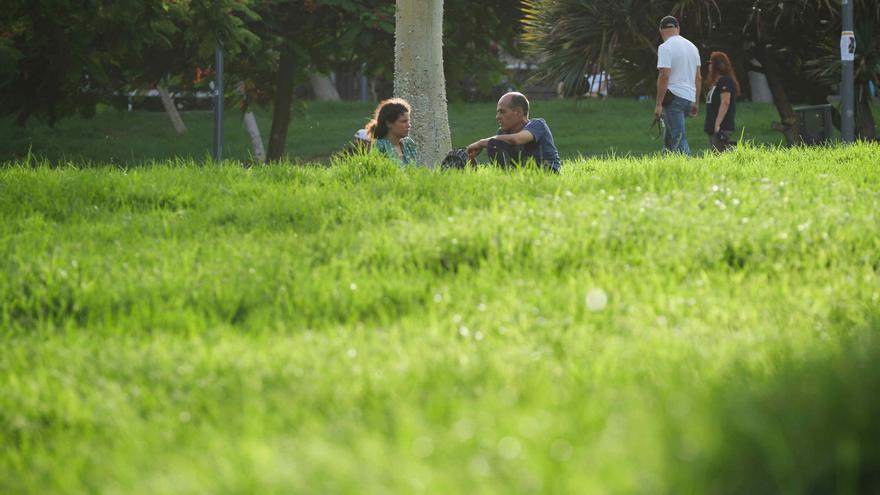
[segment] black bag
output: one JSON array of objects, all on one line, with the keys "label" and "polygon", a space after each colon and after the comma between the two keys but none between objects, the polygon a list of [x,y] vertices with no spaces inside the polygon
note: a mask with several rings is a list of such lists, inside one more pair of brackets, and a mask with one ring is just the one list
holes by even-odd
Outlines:
[{"label": "black bag", "polygon": [[457,148],[448,152],[441,163],[441,168],[446,169],[463,169],[467,166],[469,158],[465,148]]},{"label": "black bag", "polygon": [[674,95],[671,91],[667,90],[661,103],[661,106],[665,108],[666,107],[670,105],[673,101],[674,99]]},{"label": "black bag", "polygon": [[713,147],[718,151],[724,151],[731,148],[736,146],[737,142],[731,140],[732,131],[725,130],[721,130],[712,136],[711,143]]}]

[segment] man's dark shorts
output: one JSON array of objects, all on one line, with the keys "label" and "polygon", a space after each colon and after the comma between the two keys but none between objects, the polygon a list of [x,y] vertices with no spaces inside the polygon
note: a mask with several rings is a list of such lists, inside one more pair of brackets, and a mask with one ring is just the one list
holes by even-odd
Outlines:
[{"label": "man's dark shorts", "polygon": [[[560,169],[561,161],[551,131],[543,119],[529,119],[523,129],[532,134],[533,140],[522,145],[513,145],[495,138],[490,139],[487,149],[488,156],[504,167],[523,165],[530,157],[540,166],[558,173]],[[503,133],[500,128],[498,134]]]},{"label": "man's dark shorts", "polygon": [[490,138],[487,147],[487,154],[490,160],[495,161],[501,168],[511,168],[524,165],[531,157],[539,166],[558,173],[558,169],[551,163],[542,161],[533,154],[524,151],[522,146],[513,145],[495,138]]}]

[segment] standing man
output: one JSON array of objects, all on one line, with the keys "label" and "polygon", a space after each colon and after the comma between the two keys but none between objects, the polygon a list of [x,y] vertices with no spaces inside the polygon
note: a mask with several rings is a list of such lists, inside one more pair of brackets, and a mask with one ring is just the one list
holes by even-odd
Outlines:
[{"label": "standing man", "polygon": [[699,91],[701,80],[699,51],[694,44],[680,35],[679,21],[674,16],[667,16],[661,19],[659,29],[663,42],[658,49],[658,74],[655,112],[655,118],[663,118],[666,125],[666,134],[664,138],[664,152],[678,152],[691,156],[685,129],[685,115],[696,116],[698,112]]},{"label": "standing man", "polygon": [[503,167],[524,163],[529,158],[533,158],[538,165],[558,173],[560,169],[560,158],[551,131],[543,118],[529,119],[529,101],[522,93],[508,92],[499,99],[496,110],[496,121],[500,127],[494,137],[485,138],[473,143],[467,147],[468,156],[473,161],[485,147],[490,158]]}]

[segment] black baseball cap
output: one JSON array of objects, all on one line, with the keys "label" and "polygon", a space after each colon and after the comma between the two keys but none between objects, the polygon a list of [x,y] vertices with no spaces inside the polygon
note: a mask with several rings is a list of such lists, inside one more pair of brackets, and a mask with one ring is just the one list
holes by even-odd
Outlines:
[{"label": "black baseball cap", "polygon": [[677,19],[673,16],[666,16],[661,19],[660,24],[660,29],[675,28],[679,28],[679,23]]}]

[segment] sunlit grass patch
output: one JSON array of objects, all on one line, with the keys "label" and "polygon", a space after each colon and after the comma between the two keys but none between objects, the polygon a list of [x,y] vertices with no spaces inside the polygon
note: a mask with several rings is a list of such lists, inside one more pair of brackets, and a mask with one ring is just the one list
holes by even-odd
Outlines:
[{"label": "sunlit grass patch", "polygon": [[876,489],[877,402],[870,397],[878,378],[876,333],[880,303],[880,176],[876,169],[877,144],[837,148],[785,150],[743,146],[731,153],[694,159],[657,156],[567,160],[560,175],[531,171],[402,169],[377,156],[352,157],[324,166],[243,167],[236,163],[160,162],[138,167],[55,167],[15,164],[0,169],[0,437],[0,493],[426,492],[431,493],[810,491],[869,492]]}]

